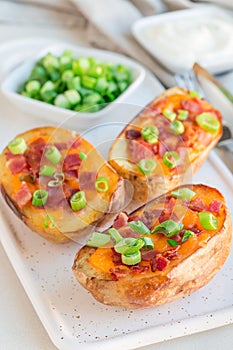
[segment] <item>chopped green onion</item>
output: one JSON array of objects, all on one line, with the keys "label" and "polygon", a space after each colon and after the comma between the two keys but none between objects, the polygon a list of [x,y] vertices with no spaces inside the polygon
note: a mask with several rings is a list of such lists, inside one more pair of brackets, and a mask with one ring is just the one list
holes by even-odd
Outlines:
[{"label": "chopped green onion", "polygon": [[27,83],[25,88],[26,90],[32,97],[35,96],[40,92],[41,84],[38,80],[32,80]]},{"label": "chopped green onion", "polygon": [[49,160],[54,164],[60,163],[58,162],[60,161],[62,156],[61,155],[60,151],[58,150],[56,146],[51,146],[45,153],[45,157]]},{"label": "chopped green onion", "polygon": [[169,110],[170,109],[165,109],[162,113],[165,117],[171,121],[174,121],[176,118],[176,113]]},{"label": "chopped green onion", "polygon": [[182,187],[184,188],[180,188],[171,192],[172,196],[179,199],[192,199],[195,195],[196,193],[191,190],[188,188]]},{"label": "chopped green onion", "polygon": [[77,211],[83,209],[86,205],[87,204],[85,196],[85,192],[83,191],[78,191],[71,197],[70,202],[72,210]]},{"label": "chopped green onion", "polygon": [[81,75],[86,73],[90,68],[90,63],[89,59],[84,57],[85,58],[80,58],[73,61],[72,68],[73,72],[77,75],[79,74]]},{"label": "chopped green onion", "polygon": [[181,121],[177,120],[176,120],[172,122],[171,121],[170,127],[171,131],[175,134],[178,135],[184,133],[185,129],[183,123]]},{"label": "chopped green onion", "polygon": [[84,161],[87,159],[87,155],[85,153],[81,152],[79,154],[80,159]]},{"label": "chopped green onion", "polygon": [[216,230],[218,227],[218,220],[212,213],[208,212],[200,212],[198,213],[200,221],[200,222],[203,228],[207,230]]},{"label": "chopped green onion", "polygon": [[37,206],[42,206],[47,202],[48,198],[48,192],[46,190],[38,189],[40,190],[36,190],[33,194],[32,203],[32,205]]},{"label": "chopped green onion", "polygon": [[191,90],[189,93],[190,96],[193,97],[201,98],[201,96],[197,91]]},{"label": "chopped green onion", "polygon": [[150,234],[150,231],[145,224],[141,221],[130,221],[132,222],[128,222],[128,226],[134,231],[139,234]]},{"label": "chopped green onion", "polygon": [[74,89],[70,90],[68,90],[64,92],[64,96],[66,97],[69,102],[71,106],[72,107],[76,105],[81,101],[81,97],[79,93]]},{"label": "chopped green onion", "polygon": [[48,186],[51,187],[60,187],[64,181],[65,177],[65,176],[63,172],[57,172],[53,175],[54,179],[55,180],[51,180],[48,182]]},{"label": "chopped green onion", "polygon": [[200,114],[196,117],[196,121],[199,126],[205,130],[211,133],[215,133],[219,130],[220,126],[220,123],[218,119],[214,117],[211,113],[209,113],[205,112]]},{"label": "chopped green onion", "polygon": [[44,176],[52,176],[56,170],[57,169],[52,166],[44,165],[40,170],[39,175]]},{"label": "chopped green onion", "polygon": [[151,238],[147,237],[141,237],[140,239],[144,241],[143,250],[147,250],[154,249],[154,244]]},{"label": "chopped green onion", "polygon": [[110,233],[111,237],[112,238],[114,239],[116,243],[120,242],[123,238],[120,234],[118,230],[114,228],[111,228],[107,231]]},{"label": "chopped green onion", "polygon": [[183,227],[183,224],[181,223],[176,222],[172,220],[166,220],[154,228],[151,232],[152,234],[157,233],[161,233],[168,237],[169,237],[173,236],[181,231]]},{"label": "chopped green onion", "polygon": [[177,166],[180,162],[180,157],[178,153],[173,151],[169,152],[166,152],[163,157],[163,161],[165,165],[169,168],[173,168]]},{"label": "chopped green onion", "polygon": [[180,244],[176,241],[177,240],[169,239],[166,241],[168,242],[170,246],[175,247],[179,245]]},{"label": "chopped green onion", "polygon": [[131,254],[136,252],[140,250],[144,245],[144,241],[140,239],[137,239],[130,237],[126,238],[124,238],[115,245],[114,248],[115,251],[121,254]]},{"label": "chopped green onion", "polygon": [[147,126],[142,129],[141,134],[144,140],[148,142],[150,144],[154,144],[158,142],[158,136],[159,132],[156,126],[152,125],[151,126]]},{"label": "chopped green onion", "polygon": [[80,77],[76,76],[75,77],[67,81],[67,85],[68,89],[72,89],[71,90],[73,89],[78,90],[81,86],[81,81]]},{"label": "chopped green onion", "polygon": [[44,228],[54,228],[55,226],[54,219],[51,215],[47,215],[44,220]]},{"label": "chopped green onion", "polygon": [[122,254],[121,257],[122,263],[128,265],[134,265],[139,263],[140,261],[141,263],[141,255],[140,251],[138,251],[132,254],[128,255],[126,255]]},{"label": "chopped green onion", "polygon": [[43,65],[48,71],[55,70],[59,68],[59,62],[57,58],[57,57],[54,56],[50,53],[49,53],[43,58],[42,63],[43,61]]},{"label": "chopped green onion", "polygon": [[68,82],[70,80],[74,77],[74,74],[72,70],[65,70],[62,74],[61,80],[64,82]]},{"label": "chopped green onion", "polygon": [[20,181],[24,181],[30,183],[35,183],[36,179],[36,176],[32,174],[24,174],[26,175],[21,175],[19,179]]},{"label": "chopped green onion", "polygon": [[137,165],[140,172],[146,175],[150,174],[155,168],[156,167],[156,163],[154,159],[142,159],[142,161],[141,159]]},{"label": "chopped green onion", "polygon": [[97,80],[98,79],[88,76],[83,76],[81,82],[82,80],[82,85],[86,88],[93,89],[95,87]]},{"label": "chopped green onion", "polygon": [[22,154],[26,151],[27,147],[27,145],[24,139],[22,138],[17,138],[10,142],[9,141],[8,147],[11,153],[16,155],[18,154]]},{"label": "chopped green onion", "polygon": [[182,238],[182,243],[186,242],[190,237],[194,236],[194,232],[190,230],[185,230]]},{"label": "chopped green onion", "polygon": [[108,179],[105,177],[99,177],[95,182],[95,187],[98,192],[102,192],[103,193],[107,192],[109,188]]},{"label": "chopped green onion", "polygon": [[87,239],[86,244],[87,246],[96,247],[96,248],[101,247],[110,242],[110,235],[98,232],[93,232],[90,238]]},{"label": "chopped green onion", "polygon": [[58,94],[54,101],[54,105],[58,107],[63,108],[70,109],[71,107],[71,105],[67,97],[63,94],[59,94],[59,96]]},{"label": "chopped green onion", "polygon": [[188,111],[186,110],[179,109],[178,112],[177,119],[183,121],[187,119],[188,117]]},{"label": "chopped green onion", "polygon": [[55,85],[52,81],[49,80],[45,82],[40,91],[40,94],[43,101],[50,103],[52,103],[57,94],[56,90],[56,86]]}]

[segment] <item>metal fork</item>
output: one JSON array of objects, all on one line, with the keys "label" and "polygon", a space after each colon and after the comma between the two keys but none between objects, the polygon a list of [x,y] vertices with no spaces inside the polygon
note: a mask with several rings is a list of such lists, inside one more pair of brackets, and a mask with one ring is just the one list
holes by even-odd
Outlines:
[{"label": "metal fork", "polygon": [[[177,85],[181,87],[186,88],[189,90],[193,90],[197,91],[200,95],[204,97],[206,95],[205,94],[197,79],[195,74],[193,70],[189,70],[191,71],[186,71],[182,73],[178,74],[175,75],[175,81]],[[220,140],[217,145],[217,147],[226,147],[229,151],[233,152],[233,132],[229,126],[224,120],[223,123],[223,134]]]}]

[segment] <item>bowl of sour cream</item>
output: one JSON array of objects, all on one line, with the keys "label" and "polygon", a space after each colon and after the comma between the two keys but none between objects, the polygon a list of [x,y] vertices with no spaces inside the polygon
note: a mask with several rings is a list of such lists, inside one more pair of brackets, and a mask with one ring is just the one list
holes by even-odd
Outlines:
[{"label": "bowl of sour cream", "polygon": [[212,7],[203,7],[199,9],[191,9],[172,12],[154,16],[146,17],[135,22],[132,27],[132,32],[137,41],[165,67],[175,74],[192,68],[193,64],[197,62],[213,73],[219,73],[233,68],[233,18],[223,10]]}]

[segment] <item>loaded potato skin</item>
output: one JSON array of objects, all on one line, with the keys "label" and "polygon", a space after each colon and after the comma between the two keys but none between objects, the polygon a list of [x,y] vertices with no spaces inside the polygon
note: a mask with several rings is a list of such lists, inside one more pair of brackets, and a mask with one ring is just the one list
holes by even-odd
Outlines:
[{"label": "loaded potato skin", "polygon": [[[230,251],[232,236],[232,227],[230,215],[222,195],[217,189],[202,185],[188,185],[176,189],[150,202],[130,215],[120,214],[114,225],[122,236],[127,238],[137,237],[136,240],[146,236],[153,241],[153,249],[140,249],[141,261],[130,266],[122,262],[122,255],[115,250],[118,245],[113,243],[112,246],[94,247],[86,245],[76,255],[73,266],[73,271],[78,281],[99,301],[105,304],[134,309],[148,308],[170,302],[194,292],[209,282],[222,267]],[[130,226],[130,222],[143,222],[151,233],[140,235],[134,232]],[[191,199],[174,197],[174,193],[182,188],[189,189],[195,194]],[[167,224],[171,230],[178,225],[180,230],[174,233],[164,230]]]},{"label": "loaded potato skin", "polygon": [[45,238],[57,243],[67,242],[71,239],[78,240],[80,236],[90,232],[101,219],[113,208],[120,204],[120,199],[124,197],[122,182],[120,177],[104,160],[92,145],[79,135],[66,129],[51,127],[40,127],[25,132],[15,137],[3,151],[0,157],[0,175],[1,191],[6,202],[17,215],[31,230]]},{"label": "loaded potato skin", "polygon": [[189,182],[193,174],[198,170],[205,160],[212,148],[216,145],[222,134],[222,118],[220,112],[197,94],[181,88],[175,87],[167,90],[148,105],[128,124],[113,143],[109,153],[109,162],[122,177],[130,181],[134,188],[134,195],[133,199],[137,202],[142,204],[176,187]]}]

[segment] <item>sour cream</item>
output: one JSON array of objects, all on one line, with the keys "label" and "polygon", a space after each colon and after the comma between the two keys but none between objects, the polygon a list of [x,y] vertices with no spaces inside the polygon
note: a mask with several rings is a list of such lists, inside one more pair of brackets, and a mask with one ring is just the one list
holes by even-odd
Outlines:
[{"label": "sour cream", "polygon": [[190,69],[195,61],[206,66],[219,60],[228,62],[230,59],[233,66],[233,22],[229,22],[217,17],[202,17],[196,18],[181,18],[156,24],[156,25],[144,28],[144,36],[154,47],[159,52],[168,58],[173,60],[175,64],[182,66],[185,69]]}]

